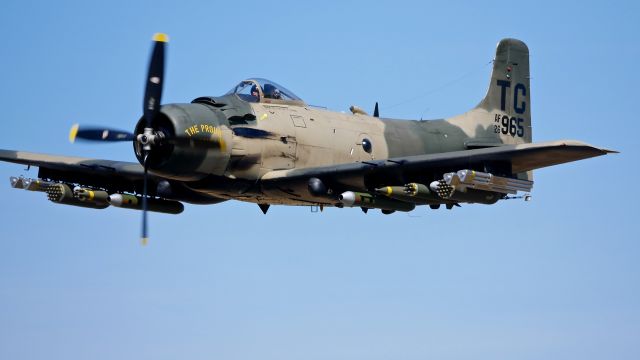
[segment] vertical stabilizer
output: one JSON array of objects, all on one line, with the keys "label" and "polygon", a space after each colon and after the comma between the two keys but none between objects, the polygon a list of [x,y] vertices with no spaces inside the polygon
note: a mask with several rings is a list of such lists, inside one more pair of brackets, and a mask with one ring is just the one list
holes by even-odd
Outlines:
[{"label": "vertical stabilizer", "polygon": [[528,143],[532,141],[530,88],[529,51],[525,43],[515,39],[503,39],[498,43],[493,64],[493,69],[488,90],[485,97],[476,108],[490,113],[494,131],[499,138],[505,143]]}]

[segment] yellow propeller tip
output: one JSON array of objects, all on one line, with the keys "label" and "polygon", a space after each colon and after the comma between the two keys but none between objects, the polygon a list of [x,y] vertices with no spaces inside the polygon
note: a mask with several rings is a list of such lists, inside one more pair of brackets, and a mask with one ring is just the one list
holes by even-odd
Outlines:
[{"label": "yellow propeller tip", "polygon": [[163,33],[155,33],[153,37],[153,41],[160,42],[168,42],[169,40],[168,35]]},{"label": "yellow propeller tip", "polygon": [[149,239],[145,237],[146,238],[142,238],[141,240],[141,244],[144,246],[145,246],[149,243],[148,242]]},{"label": "yellow propeller tip", "polygon": [[69,139],[70,143],[74,143],[79,129],[79,124],[75,124],[70,128]]}]

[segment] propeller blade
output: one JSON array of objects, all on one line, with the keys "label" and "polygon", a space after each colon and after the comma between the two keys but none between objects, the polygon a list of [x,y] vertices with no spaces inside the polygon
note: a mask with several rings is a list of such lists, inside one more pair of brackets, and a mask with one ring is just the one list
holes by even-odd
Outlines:
[{"label": "propeller blade", "polygon": [[118,142],[121,141],[131,141],[136,137],[131,132],[116,129],[112,129],[104,127],[103,128],[97,127],[83,127],[81,128],[79,124],[75,124],[70,128],[69,139],[70,143],[74,143],[76,139],[90,141]]},{"label": "propeller blade", "polygon": [[143,185],[142,208],[143,206],[142,213],[143,211],[142,218],[142,229],[141,242],[143,246],[148,244],[147,216],[148,202],[147,196],[148,188],[148,161],[149,155],[146,151],[144,158],[144,165]]},{"label": "propeller blade", "polygon": [[379,117],[379,111],[378,102],[376,102],[375,105],[373,116],[375,117]]},{"label": "propeller blade", "polygon": [[[70,129],[69,140],[72,144],[77,140],[92,142],[115,142],[132,141],[136,139],[135,135],[129,132],[121,130],[102,127],[82,127],[78,124],[74,124]],[[216,149],[220,149],[224,147],[224,139],[220,136],[213,135],[209,137],[167,137],[163,134],[157,141],[156,145],[165,144],[170,144],[182,147]]]},{"label": "propeller blade", "polygon": [[152,121],[160,109],[164,77],[164,68],[165,46],[166,42],[168,42],[168,38],[167,34],[157,33],[153,36],[154,46],[149,65],[146,87],[143,106],[144,116],[146,120],[147,127],[150,128]]}]

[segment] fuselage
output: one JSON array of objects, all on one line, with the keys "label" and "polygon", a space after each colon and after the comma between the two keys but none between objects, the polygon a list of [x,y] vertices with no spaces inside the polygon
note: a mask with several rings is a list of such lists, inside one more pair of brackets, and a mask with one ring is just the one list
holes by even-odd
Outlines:
[{"label": "fuselage", "polygon": [[[181,110],[186,113],[199,112],[212,117],[208,120],[192,119],[191,125],[175,130],[187,136],[217,135],[224,140],[224,148],[211,150],[201,161],[206,165],[201,171],[210,170],[208,176],[186,183],[191,189],[217,197],[263,203],[297,205],[324,202],[297,188],[284,193],[279,189],[266,189],[256,185],[264,175],[273,172],[326,166],[448,151],[463,150],[468,136],[460,127],[454,126],[444,120],[406,120],[384,119],[358,113],[354,114],[331,111],[302,104],[255,102],[247,102],[232,94],[214,98],[202,98],[194,104],[168,105],[175,106],[202,107],[202,110]],[[333,203],[327,199],[326,205]]]}]

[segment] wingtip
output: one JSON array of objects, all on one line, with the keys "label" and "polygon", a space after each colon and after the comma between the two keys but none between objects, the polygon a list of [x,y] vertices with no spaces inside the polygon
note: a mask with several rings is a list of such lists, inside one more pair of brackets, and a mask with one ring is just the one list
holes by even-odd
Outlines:
[{"label": "wingtip", "polygon": [[69,135],[69,139],[70,143],[74,143],[79,129],[79,124],[75,123],[77,124],[73,124],[70,130]]},{"label": "wingtip", "polygon": [[561,140],[559,141],[562,145],[569,146],[579,146],[591,148],[593,150],[598,151],[602,153],[602,155],[607,154],[616,154],[620,153],[619,151],[603,148],[598,147],[581,141],[575,140]]},{"label": "wingtip", "polygon": [[153,37],[153,41],[159,42],[163,42],[165,43],[169,41],[169,38],[167,34],[163,33],[155,33]]}]

